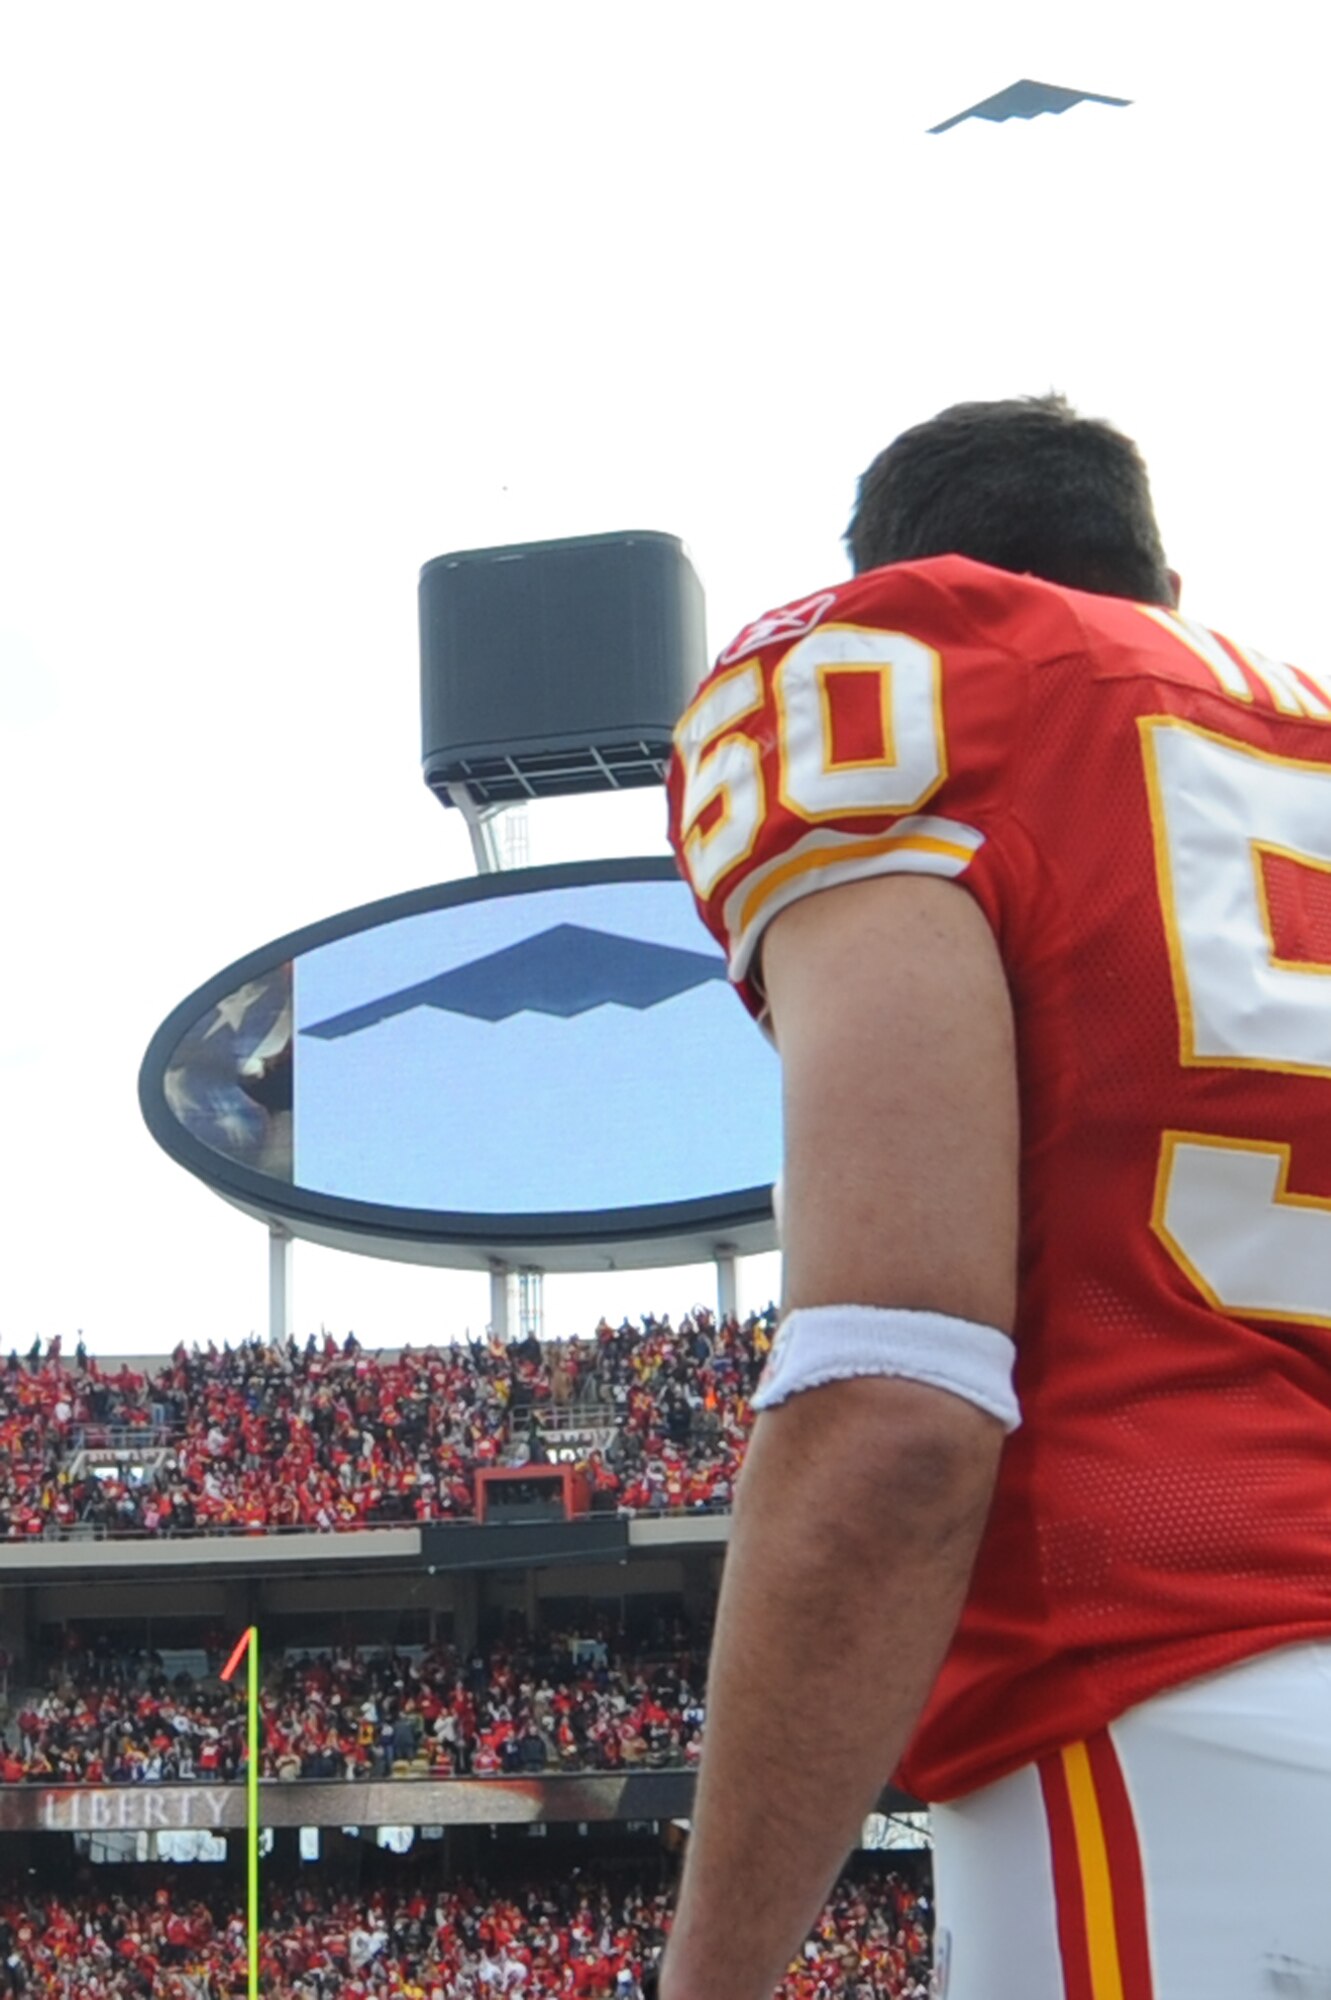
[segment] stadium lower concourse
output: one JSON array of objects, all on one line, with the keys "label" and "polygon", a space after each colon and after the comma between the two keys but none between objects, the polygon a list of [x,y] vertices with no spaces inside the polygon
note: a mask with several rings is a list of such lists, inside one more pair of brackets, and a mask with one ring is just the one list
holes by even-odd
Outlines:
[{"label": "stadium lower concourse", "polygon": [[[575,1996],[582,2000],[638,2000],[643,1975],[659,1953],[669,1925],[671,1867],[658,1845],[638,1835],[598,1854],[587,1840],[558,1842],[540,1870],[511,1843],[477,1843],[465,1869],[448,1869],[446,1842],[425,1857],[342,1853],[336,1867],[283,1875],[268,1894],[260,1989],[272,2000],[354,2000],[486,2000],[490,1995]],[[38,1888],[29,1875],[0,1882],[0,1935],[10,1992],[59,2000],[112,2000],[132,1995],[201,2000],[245,1990],[244,1894],[224,1869],[84,1865]],[[915,1869],[864,1864],[843,1876],[780,1991],[784,2000],[865,2000],[886,1995],[920,2000],[927,1991],[931,1910]]]}]

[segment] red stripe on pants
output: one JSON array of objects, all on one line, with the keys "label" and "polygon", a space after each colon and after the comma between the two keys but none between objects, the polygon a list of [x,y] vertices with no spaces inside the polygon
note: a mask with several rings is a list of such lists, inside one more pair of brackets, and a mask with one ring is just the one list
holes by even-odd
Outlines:
[{"label": "red stripe on pants", "polygon": [[1096,2000],[1092,1980],[1081,1868],[1066,1775],[1058,1753],[1041,1761],[1038,1768],[1049,1831],[1055,1895],[1056,1918],[1066,2000]]},{"label": "red stripe on pants", "polygon": [[1113,1886],[1115,1918],[1124,2000],[1154,2000],[1143,1868],[1136,1824],[1119,1759],[1108,1730],[1089,1738],[1086,1746],[1094,1777]]}]

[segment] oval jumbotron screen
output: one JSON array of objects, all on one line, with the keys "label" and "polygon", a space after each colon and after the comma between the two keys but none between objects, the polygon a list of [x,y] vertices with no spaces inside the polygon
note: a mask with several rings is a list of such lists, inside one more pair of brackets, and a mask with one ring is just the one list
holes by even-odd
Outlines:
[{"label": "oval jumbotron screen", "polygon": [[245,1211],[321,1243],[408,1260],[478,1269],[496,1260],[554,1270],[619,1268],[709,1259],[722,1244],[746,1254],[775,1247],[769,1192],[780,1161],[778,1060],[726,984],[724,962],[667,857],[531,869],[450,883],[345,912],[266,946],[219,974],[177,1007],[153,1038],[140,1075],[140,1101],[151,1132],[173,1158]]}]

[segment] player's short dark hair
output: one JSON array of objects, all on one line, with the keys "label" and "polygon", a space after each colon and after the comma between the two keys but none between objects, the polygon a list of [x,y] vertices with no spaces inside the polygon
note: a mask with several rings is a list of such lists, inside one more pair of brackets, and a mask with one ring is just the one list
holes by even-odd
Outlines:
[{"label": "player's short dark hair", "polygon": [[863,473],[845,540],[857,573],[891,563],[951,553],[1074,588],[1146,602],[1174,602],[1144,462],[1134,442],[1105,421],[1079,416],[1059,393],[1039,397],[958,404],[900,434]]}]

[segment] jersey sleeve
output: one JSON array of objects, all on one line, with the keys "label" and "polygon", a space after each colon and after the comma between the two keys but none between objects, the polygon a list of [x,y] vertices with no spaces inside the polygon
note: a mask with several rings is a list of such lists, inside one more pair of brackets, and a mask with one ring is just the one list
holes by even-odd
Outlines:
[{"label": "jersey sleeve", "polygon": [[912,873],[958,880],[974,894],[998,933],[1014,886],[1002,849],[1024,734],[1029,666],[1013,627],[1013,602],[1023,580],[983,571],[989,587],[976,587],[974,564],[958,583],[956,558],[883,569],[755,621],[721,656],[677,726],[669,780],[670,836],[681,871],[751,1013],[764,1015],[759,949],[766,926],[788,904],[822,889],[878,875]]}]

